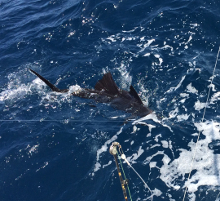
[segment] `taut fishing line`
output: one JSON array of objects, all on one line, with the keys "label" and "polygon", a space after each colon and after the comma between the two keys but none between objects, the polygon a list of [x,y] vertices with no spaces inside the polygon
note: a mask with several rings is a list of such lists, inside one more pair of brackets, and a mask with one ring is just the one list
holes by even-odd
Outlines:
[{"label": "taut fishing line", "polygon": [[106,120],[100,121],[102,120],[95,121],[97,120],[70,120],[66,119],[62,120],[45,120],[41,119],[43,120],[39,119],[41,120],[0,120],[0,122],[60,122],[64,123],[73,122],[103,122],[103,123],[107,122],[105,123],[110,122],[125,122],[123,121],[117,121],[111,120],[113,121],[108,120],[104,121]]},{"label": "taut fishing line", "polygon": [[[202,119],[201,123],[203,123],[206,111],[206,110],[208,103],[211,90],[212,82],[213,84],[214,76],[215,72],[218,61],[219,54],[220,50],[220,45],[219,47],[216,59],[215,65],[213,70],[212,79],[211,77],[211,82],[208,92],[207,99],[205,105]],[[191,176],[193,165],[194,162],[197,149],[197,145],[200,137],[201,132],[200,130],[197,138],[196,145],[192,160],[190,170],[190,172],[187,180],[189,181],[189,180]],[[183,198],[183,201],[185,200],[185,197],[188,190],[187,186],[186,186]]]}]

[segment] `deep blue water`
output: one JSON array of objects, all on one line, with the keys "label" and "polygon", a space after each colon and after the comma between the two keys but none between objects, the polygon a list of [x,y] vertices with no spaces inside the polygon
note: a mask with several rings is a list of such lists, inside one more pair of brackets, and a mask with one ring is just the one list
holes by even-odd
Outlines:
[{"label": "deep blue water", "polygon": [[[102,201],[124,201],[113,157],[108,150],[112,142],[116,141],[120,143],[129,161],[147,183],[153,194],[153,201],[167,200],[182,200],[186,185],[188,189],[185,200],[219,200],[220,180],[219,172],[220,154],[220,92],[219,70],[220,63],[216,65],[213,83],[210,85],[220,43],[220,1],[203,0],[133,1],[128,0],[112,1],[72,1],[54,0],[48,1],[32,0],[26,1],[0,0],[0,109],[0,193],[0,201],[27,201],[54,200],[71,201],[75,200]],[[127,90],[131,83],[144,101],[155,113],[143,119],[136,119],[123,124],[132,115],[113,108],[109,105],[53,92],[35,76],[28,71],[30,67],[62,89],[78,85],[84,88],[92,88],[105,72],[110,71],[119,87]],[[131,168],[124,163],[123,167],[128,178],[132,200],[150,200],[151,194]],[[204,120],[202,120],[205,105],[210,87],[211,89]],[[201,132],[200,139],[196,147],[198,132]],[[194,171],[188,181],[189,170]],[[195,153],[195,161],[191,162]]]}]

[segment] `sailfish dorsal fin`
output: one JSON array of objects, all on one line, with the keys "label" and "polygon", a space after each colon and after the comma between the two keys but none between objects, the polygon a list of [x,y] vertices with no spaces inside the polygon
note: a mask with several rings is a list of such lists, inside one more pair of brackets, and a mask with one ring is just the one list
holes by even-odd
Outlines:
[{"label": "sailfish dorsal fin", "polygon": [[107,93],[113,95],[115,95],[119,93],[119,90],[115,82],[112,77],[111,73],[109,72],[105,74],[104,74],[101,80],[98,81],[95,86],[95,90],[101,91],[103,90]]},{"label": "sailfish dorsal fin", "polygon": [[139,96],[131,84],[129,94],[135,98],[136,99],[138,103],[143,104]]}]

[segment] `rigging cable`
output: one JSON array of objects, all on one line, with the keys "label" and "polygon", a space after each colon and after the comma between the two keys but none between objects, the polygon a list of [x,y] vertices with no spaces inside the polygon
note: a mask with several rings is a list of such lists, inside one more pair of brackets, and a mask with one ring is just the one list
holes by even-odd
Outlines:
[{"label": "rigging cable", "polygon": [[[201,123],[203,123],[206,111],[207,106],[209,99],[210,94],[212,85],[214,78],[214,76],[216,68],[218,61],[219,54],[220,50],[220,45],[219,47],[216,60],[215,65],[213,70],[212,79],[211,77],[211,82],[208,92],[206,103],[204,109],[203,115]],[[190,168],[190,172],[187,180],[188,182],[191,176],[193,165],[194,162],[197,149],[197,145],[200,137],[201,131],[201,129],[198,134],[197,141],[196,140],[196,145],[192,160]],[[187,186],[186,185],[184,194],[183,199],[183,201],[185,200],[185,197],[188,190]]]}]

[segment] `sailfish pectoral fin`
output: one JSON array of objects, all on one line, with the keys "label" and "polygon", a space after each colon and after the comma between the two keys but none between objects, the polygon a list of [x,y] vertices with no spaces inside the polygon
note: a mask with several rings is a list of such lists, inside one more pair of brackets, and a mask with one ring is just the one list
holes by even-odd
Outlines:
[{"label": "sailfish pectoral fin", "polygon": [[39,78],[53,90],[53,91],[63,93],[68,92],[68,89],[63,89],[63,90],[58,88],[51,83],[46,79],[36,72],[34,70],[30,69],[29,70],[33,73]]}]

